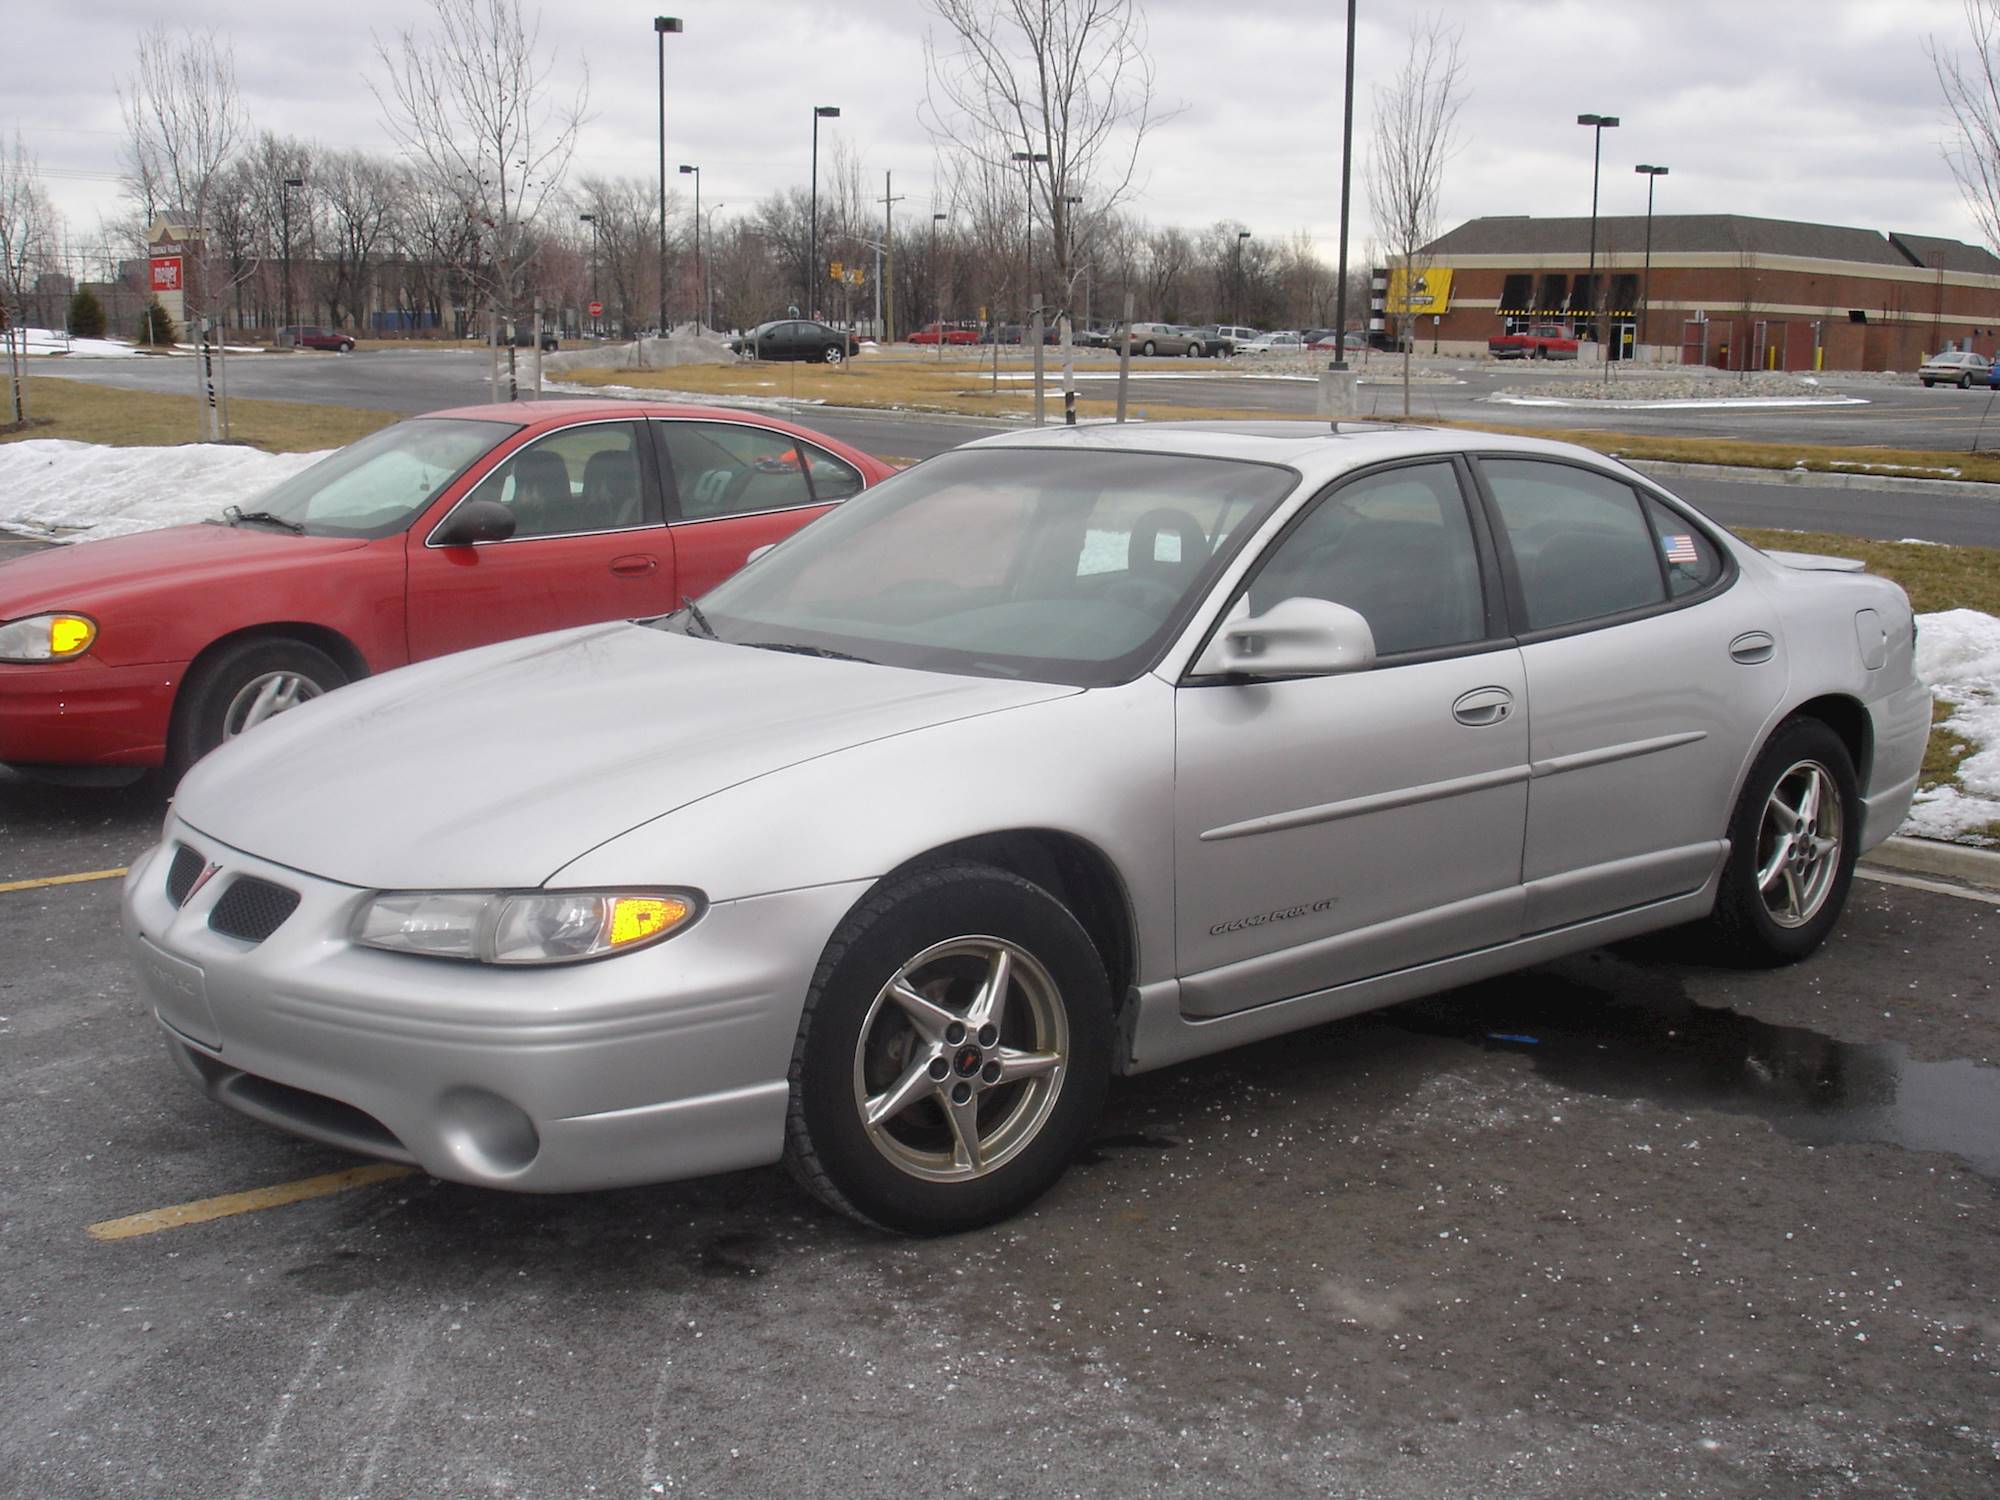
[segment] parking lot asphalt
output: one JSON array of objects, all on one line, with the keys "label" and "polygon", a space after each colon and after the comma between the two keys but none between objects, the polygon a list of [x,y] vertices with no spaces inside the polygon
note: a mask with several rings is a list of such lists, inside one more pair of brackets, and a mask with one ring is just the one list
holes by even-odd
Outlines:
[{"label": "parking lot asphalt", "polygon": [[881,1238],[819,1211],[776,1168],[637,1191],[550,1198],[513,1197],[404,1175],[353,1186],[358,1159],[281,1135],[208,1104],[170,1066],[119,950],[116,879],[21,884],[122,866],[155,836],[159,793],[58,791],[0,777],[0,1115],[8,1144],[0,1204],[12,1313],[0,1334],[0,1496],[628,1495],[1990,1496],[2000,1462],[2000,1037],[1992,902],[1862,880],[1836,938],[1806,965],[1761,973],[1709,968],[1673,933],[1116,1085],[1093,1147],[1051,1196],[1015,1223],[932,1242]]}]

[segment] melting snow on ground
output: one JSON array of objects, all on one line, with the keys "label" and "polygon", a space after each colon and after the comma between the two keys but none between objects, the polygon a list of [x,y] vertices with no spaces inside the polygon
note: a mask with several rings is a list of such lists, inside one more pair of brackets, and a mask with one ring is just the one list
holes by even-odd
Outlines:
[{"label": "melting snow on ground", "polygon": [[1903,832],[1934,838],[1959,838],[1978,828],[2000,823],[2000,619],[1972,610],[1961,609],[1920,616],[1916,667],[1939,699],[1953,708],[1944,726],[1973,746],[1958,766],[1959,784],[1920,792]]},{"label": "melting snow on ground", "polygon": [[[262,493],[326,455],[317,453],[273,455],[245,447],[194,444],[168,447],[113,447],[62,440],[40,439],[0,444],[0,530],[72,541],[100,538],[214,517],[229,503],[249,508]],[[1959,764],[1959,785],[1920,793],[1904,832],[1932,838],[1961,838],[1984,826],[2000,824],[2000,618],[1964,609],[1919,616],[1918,670],[1953,711],[1945,725],[1973,747]]]},{"label": "melting snow on ground", "polygon": [[[27,353],[32,356],[62,355],[71,358],[128,358],[170,353],[193,354],[197,346],[184,342],[173,345],[171,349],[155,346],[140,346],[128,340],[75,338],[59,330],[26,328]],[[228,345],[228,353],[256,354],[266,352],[261,345]]]}]

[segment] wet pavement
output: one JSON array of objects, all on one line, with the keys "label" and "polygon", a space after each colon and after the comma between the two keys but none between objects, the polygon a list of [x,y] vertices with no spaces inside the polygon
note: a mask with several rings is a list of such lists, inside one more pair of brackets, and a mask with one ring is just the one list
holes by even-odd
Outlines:
[{"label": "wet pavement", "polygon": [[[1093,1146],[1034,1211],[985,1233],[932,1241],[886,1240],[821,1212],[776,1168],[645,1190],[554,1198],[503,1196],[413,1177],[107,1244],[84,1232],[105,1219],[341,1171],[355,1159],[274,1133],[205,1102],[168,1065],[118,951],[115,881],[0,893],[0,1243],[7,1251],[10,1316],[0,1328],[0,1495],[1019,1496],[1985,1496],[2000,1492],[2000,1012],[1993,979],[2000,907],[1862,880],[1835,940],[1808,964],[1768,973],[1709,967],[1669,934],[1116,1084]],[[152,837],[161,809],[139,791],[98,799],[0,784],[8,879],[121,863]]]}]

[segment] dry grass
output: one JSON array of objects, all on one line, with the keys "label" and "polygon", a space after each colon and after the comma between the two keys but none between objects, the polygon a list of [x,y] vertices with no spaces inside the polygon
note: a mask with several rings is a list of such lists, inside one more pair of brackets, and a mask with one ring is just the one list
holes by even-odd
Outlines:
[{"label": "dry grass", "polygon": [[[30,378],[28,395],[29,425],[0,429],[0,441],[53,438],[120,446],[167,446],[199,441],[201,431],[194,396],[123,390],[64,378]],[[393,413],[314,404],[235,398],[230,401],[231,441],[270,452],[310,452],[341,446],[399,420]]]}]

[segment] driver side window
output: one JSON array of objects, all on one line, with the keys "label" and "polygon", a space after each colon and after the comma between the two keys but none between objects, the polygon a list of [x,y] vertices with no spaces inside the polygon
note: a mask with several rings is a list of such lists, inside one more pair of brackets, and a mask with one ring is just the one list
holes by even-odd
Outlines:
[{"label": "driver side window", "polygon": [[480,484],[475,497],[496,501],[512,510],[516,521],[515,539],[586,534],[645,525],[641,472],[633,423],[611,421],[570,428],[535,441],[503,462]]},{"label": "driver side window", "polygon": [[1468,644],[1484,637],[1484,608],[1476,546],[1452,465],[1433,461],[1364,475],[1323,498],[1263,562],[1248,591],[1252,614],[1261,614],[1289,597],[1323,598],[1356,610],[1370,623],[1378,657]]}]

